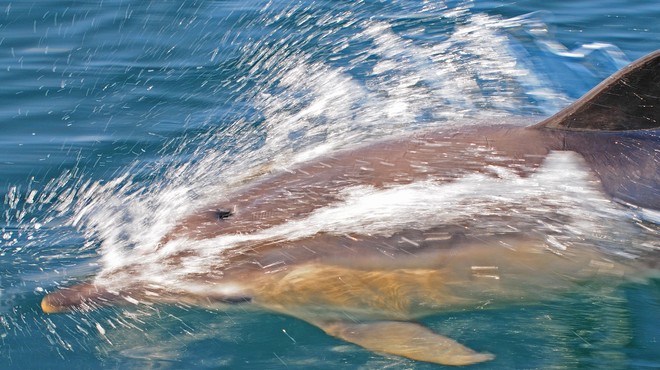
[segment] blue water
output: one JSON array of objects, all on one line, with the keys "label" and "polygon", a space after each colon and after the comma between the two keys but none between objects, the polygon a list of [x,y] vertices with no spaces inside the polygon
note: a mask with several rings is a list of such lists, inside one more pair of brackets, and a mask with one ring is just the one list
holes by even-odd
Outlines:
[{"label": "blue water", "polygon": [[[43,0],[0,3],[0,183],[2,194],[0,257],[0,367],[9,369],[132,368],[322,369],[435,368],[440,366],[374,354],[330,337],[302,321],[270,313],[209,311],[187,306],[160,306],[150,309],[117,308],[86,314],[44,315],[38,305],[45,292],[83,279],[114,263],[123,263],[121,250],[159,239],[166,229],[208,195],[242,181],[266,167],[297,161],[326,151],[396,133],[473,118],[498,121],[507,116],[545,117],[566,105],[625,64],[660,47],[660,6],[654,1],[365,1],[159,1],[113,0],[85,2]],[[474,348],[498,354],[495,360],[473,368],[583,368],[660,368],[660,281],[653,280],[589,294],[568,294],[563,300],[497,310],[442,313],[424,320],[425,324]],[[647,243],[658,245],[657,230],[648,225]]]}]

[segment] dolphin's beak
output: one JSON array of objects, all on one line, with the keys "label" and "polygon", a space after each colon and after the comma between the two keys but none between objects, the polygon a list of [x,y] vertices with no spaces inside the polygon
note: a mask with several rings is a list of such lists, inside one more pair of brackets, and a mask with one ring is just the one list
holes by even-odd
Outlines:
[{"label": "dolphin's beak", "polygon": [[67,310],[60,306],[59,306],[55,303],[53,298],[52,295],[47,295],[42,299],[41,304],[41,308],[43,312],[48,314],[64,312]]},{"label": "dolphin's beak", "polygon": [[96,285],[89,283],[84,283],[60,289],[45,296],[41,302],[41,308],[46,314],[67,312],[77,310],[86,311],[95,309],[106,305],[117,296]]}]

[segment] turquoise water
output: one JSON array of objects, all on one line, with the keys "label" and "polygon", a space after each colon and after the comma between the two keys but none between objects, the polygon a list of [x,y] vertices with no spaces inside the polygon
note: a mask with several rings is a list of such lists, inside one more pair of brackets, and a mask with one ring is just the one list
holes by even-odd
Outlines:
[{"label": "turquoise water", "polygon": [[[302,321],[276,314],[248,312],[214,312],[186,306],[158,306],[153,309],[114,308],[88,314],[44,315],[38,307],[44,292],[85,279],[110,265],[126,263],[124,251],[158,240],[178,216],[264,168],[295,162],[324,151],[419,128],[454,124],[457,119],[499,120],[508,115],[544,117],[557,111],[625,64],[660,47],[660,6],[653,1],[601,2],[395,1],[105,1],[101,2],[27,1],[0,3],[0,188],[3,194],[0,248],[0,355],[3,368],[159,368],[298,369],[355,368],[432,369],[440,366],[377,355],[330,337]],[[474,368],[660,368],[660,281],[654,280],[585,294],[569,294],[560,301],[502,309],[444,313],[423,320],[425,324],[470,346],[497,354],[497,359]],[[657,230],[648,225],[646,238],[657,245]]]}]

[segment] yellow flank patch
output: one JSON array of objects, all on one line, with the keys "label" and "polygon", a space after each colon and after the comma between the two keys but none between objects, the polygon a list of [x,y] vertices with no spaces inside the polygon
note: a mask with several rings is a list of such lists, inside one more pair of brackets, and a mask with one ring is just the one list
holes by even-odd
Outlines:
[{"label": "yellow flank patch", "polygon": [[379,316],[404,319],[414,316],[421,311],[437,310],[446,296],[443,289],[444,275],[441,270],[425,269],[365,270],[334,266],[310,264],[296,267],[290,271],[263,277],[258,286],[257,297],[263,305],[280,307],[280,310],[303,308],[314,311],[323,309],[370,313]]}]

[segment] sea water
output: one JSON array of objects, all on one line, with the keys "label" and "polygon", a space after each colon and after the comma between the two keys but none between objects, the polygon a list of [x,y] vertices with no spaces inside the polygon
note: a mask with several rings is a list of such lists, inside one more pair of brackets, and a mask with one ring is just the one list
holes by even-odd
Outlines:
[{"label": "sea water", "polygon": [[[355,368],[431,369],[439,366],[371,353],[328,336],[304,322],[277,314],[238,311],[216,312],[183,305],[115,308],[86,314],[44,315],[38,305],[45,293],[130,263],[150,249],[187,213],[258,177],[346,147],[422,129],[504,121],[508,116],[525,116],[534,121],[558,111],[626,63],[658,48],[660,8],[654,1],[619,2],[381,1],[282,1],[104,1],[100,2],[24,1],[0,3],[0,189],[3,193],[0,252],[0,368],[159,368],[298,369]],[[587,294],[569,293],[560,300],[503,309],[448,312],[424,319],[422,323],[475,349],[496,353],[496,359],[475,368],[660,368],[660,283],[653,279]],[[528,205],[545,194],[569,193],[562,216],[575,216],[573,206],[589,211],[560,235],[585,238],[626,257],[659,247],[657,225],[638,219],[635,213],[597,194],[570,157],[556,156],[536,175],[526,179],[495,169],[497,176],[468,178],[441,190],[422,183],[381,192],[366,188],[346,189],[344,204],[323,210],[303,225],[287,224],[280,234],[356,227],[345,220],[360,219],[381,232],[408,225],[378,224],[378,205],[391,198],[390,211],[414,209],[424,202],[444,207],[443,220],[467,219],[494,204],[518,205],[529,227],[541,211]],[[467,207],[458,200],[469,195],[478,200]],[[410,221],[436,222],[434,213]],[[154,278],[163,283],[175,278],[163,272]],[[198,244],[199,249],[219,248],[217,243]],[[570,180],[585,185],[566,189]],[[333,212],[352,217],[333,218]]]}]

